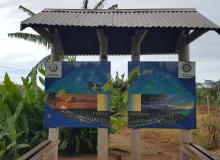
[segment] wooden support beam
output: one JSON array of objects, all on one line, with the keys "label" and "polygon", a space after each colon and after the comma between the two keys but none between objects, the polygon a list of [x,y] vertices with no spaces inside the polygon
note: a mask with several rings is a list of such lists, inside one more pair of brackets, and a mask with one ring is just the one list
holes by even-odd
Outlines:
[{"label": "wooden support beam", "polygon": [[[178,57],[179,61],[186,61],[186,62],[190,60],[189,46],[187,42],[187,34],[185,34],[185,31],[182,31],[178,41],[177,47]],[[189,155],[184,152],[184,144],[187,144],[192,143],[191,133],[190,130],[181,129],[180,132],[180,159],[183,160],[189,160],[191,159]]]},{"label": "wooden support beam", "polygon": [[201,36],[207,32],[209,31],[207,30],[194,30],[193,32],[188,35],[187,42],[189,44]]},{"label": "wooden support beam", "polygon": [[64,50],[60,35],[60,34],[57,28],[50,30],[50,31],[45,28],[32,27],[34,30],[44,38],[53,45],[57,46],[56,47],[56,50],[62,54],[64,54]]},{"label": "wooden support beam", "polygon": [[178,53],[178,60],[181,61],[189,61],[190,57],[189,52],[189,46],[187,42],[187,32],[186,34],[185,30],[183,30],[180,35],[178,39],[178,40],[176,48],[176,52]]},{"label": "wooden support beam", "polygon": [[[51,142],[51,143],[55,143],[59,141],[59,128],[49,128],[48,140],[52,141]],[[52,45],[51,52],[51,61],[59,61],[60,59],[60,53],[56,45],[58,43],[54,42]],[[54,148],[52,155],[51,153],[50,155],[50,159],[57,160],[58,160],[58,143]]]},{"label": "wooden support beam", "polygon": [[[132,61],[140,61],[140,47],[142,42],[148,31],[149,30],[137,30],[134,36],[132,36],[131,41],[131,52],[132,58],[131,56]],[[132,139],[131,146],[131,159],[134,160],[141,160],[142,147],[140,137],[140,130],[138,129],[131,129],[131,141]]]},{"label": "wooden support beam", "polygon": [[100,46],[100,61],[108,61],[108,56],[107,58],[108,50],[108,38],[106,34],[105,34],[103,29],[97,29],[96,31]]},{"label": "wooden support beam", "polygon": [[[97,146],[97,160],[108,160],[108,129],[106,128],[98,128]],[[100,46],[100,61],[108,61],[108,38],[103,29],[98,29],[96,30]]]},{"label": "wooden support beam", "polygon": [[36,27],[32,27],[35,31],[48,41],[51,43],[55,42],[54,41],[52,36],[49,31],[45,28]]},{"label": "wooden support beam", "polygon": [[60,54],[64,54],[62,55],[66,54],[64,53],[64,49],[60,34],[58,29],[56,28],[55,27],[54,35],[53,39],[54,39],[55,46],[57,46],[58,51],[59,49]]},{"label": "wooden support beam", "polygon": [[136,31],[134,36],[132,36],[131,41],[131,49],[132,61],[140,61],[140,47],[142,42],[148,31],[149,30],[144,29],[146,30],[138,30]]}]

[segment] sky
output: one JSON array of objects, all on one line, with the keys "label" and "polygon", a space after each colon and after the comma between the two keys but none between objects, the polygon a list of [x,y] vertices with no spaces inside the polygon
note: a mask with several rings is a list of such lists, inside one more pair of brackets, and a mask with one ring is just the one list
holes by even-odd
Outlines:
[{"label": "sky", "polygon": [[[21,76],[25,77],[34,65],[45,56],[50,54],[49,50],[42,46],[29,42],[12,38],[8,38],[7,33],[18,32],[20,29],[20,22],[29,17],[18,9],[19,5],[22,5],[37,13],[41,11],[45,8],[82,8],[82,0],[64,0],[60,1],[50,0],[0,0],[0,82],[2,81],[6,72],[7,72],[12,80],[17,83],[21,84]],[[219,80],[220,78],[220,37],[215,31],[210,31],[192,43],[190,45],[190,61],[196,61],[196,78],[197,82],[202,82],[206,79]],[[107,0],[105,4],[106,8],[114,4],[118,4],[120,9],[127,8],[196,8],[200,13],[204,15],[215,23],[220,25],[220,1],[218,0]],[[125,73],[127,76],[127,61],[131,60],[131,56],[109,56],[109,60],[111,61],[111,70],[113,77],[117,71],[121,74]],[[161,61],[177,61],[177,55],[168,55],[166,56],[141,56],[141,61],[157,61],[158,59]],[[77,60],[81,61],[87,60],[96,61],[100,58],[96,56],[89,57],[77,56]],[[89,8],[95,7],[94,6],[99,0],[89,0]],[[35,33],[30,29],[25,29],[23,32]]]}]

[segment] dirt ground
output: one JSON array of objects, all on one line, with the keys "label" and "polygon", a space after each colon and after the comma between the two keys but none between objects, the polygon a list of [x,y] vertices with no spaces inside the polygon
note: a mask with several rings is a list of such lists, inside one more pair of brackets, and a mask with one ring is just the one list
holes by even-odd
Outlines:
[{"label": "dirt ground", "polygon": [[[174,129],[140,129],[142,146],[142,159],[145,160],[179,160],[180,144],[179,145],[180,134],[180,130]],[[117,160],[115,156],[120,156],[122,160],[130,160],[131,142],[131,129],[125,128],[119,131],[119,133],[110,135],[109,138],[110,143],[109,144],[109,160]],[[96,155],[92,155],[84,154],[86,155],[74,156],[63,156],[58,159],[60,160],[96,160]],[[208,113],[207,107],[201,107],[197,108],[197,113],[199,113],[197,119],[197,124],[199,120],[202,116],[203,116]],[[220,148],[213,150],[209,150],[211,153],[218,157],[220,157]],[[212,107],[212,111],[220,111],[220,107]]]},{"label": "dirt ground", "polygon": [[[178,160],[179,158],[179,131],[175,130],[153,129],[141,129],[142,154],[142,159],[145,160]],[[112,160],[116,158],[116,156],[121,156],[121,160],[130,160],[131,133],[131,129],[125,128],[119,133],[110,135],[109,153],[110,155],[108,160]],[[96,155],[92,155],[84,154],[86,155],[74,156],[63,156],[58,159],[60,160],[96,160]]]}]

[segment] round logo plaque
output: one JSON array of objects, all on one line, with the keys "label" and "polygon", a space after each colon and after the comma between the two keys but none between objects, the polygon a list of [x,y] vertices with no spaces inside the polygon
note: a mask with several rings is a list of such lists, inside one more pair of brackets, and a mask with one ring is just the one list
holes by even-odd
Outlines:
[{"label": "round logo plaque", "polygon": [[184,64],[182,68],[184,72],[190,72],[191,71],[191,67],[190,64]]},{"label": "round logo plaque", "polygon": [[51,64],[50,64],[49,69],[51,72],[55,72],[59,69],[58,68],[57,64],[53,63]]}]

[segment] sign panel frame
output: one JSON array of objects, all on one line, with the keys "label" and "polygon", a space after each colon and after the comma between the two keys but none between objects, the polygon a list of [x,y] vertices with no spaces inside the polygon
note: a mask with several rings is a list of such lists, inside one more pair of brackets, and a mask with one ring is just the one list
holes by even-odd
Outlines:
[{"label": "sign panel frame", "polygon": [[[129,99],[128,108],[128,126],[131,128],[170,128],[187,129],[191,129],[196,128],[196,113],[195,108],[196,100],[195,91],[195,76],[188,76],[179,78],[179,62],[129,62],[128,65],[128,95]],[[190,63],[195,66],[194,62]]]},{"label": "sign panel frame", "polygon": [[45,128],[52,128],[57,127],[62,128],[66,127],[71,128],[108,128],[110,119],[110,99],[111,89],[110,62],[49,62],[46,66],[46,76],[45,83],[46,101],[44,123]]}]

